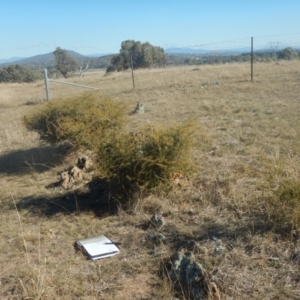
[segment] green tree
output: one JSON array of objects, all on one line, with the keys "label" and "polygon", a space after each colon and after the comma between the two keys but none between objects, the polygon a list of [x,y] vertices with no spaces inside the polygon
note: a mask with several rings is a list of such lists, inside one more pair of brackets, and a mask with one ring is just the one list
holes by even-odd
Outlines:
[{"label": "green tree", "polygon": [[112,71],[121,71],[125,68],[123,68],[124,63],[123,58],[121,55],[117,55],[113,57],[112,56],[111,62],[111,66],[107,67],[112,69],[110,70]]},{"label": "green tree", "polygon": [[62,49],[59,47],[58,46],[54,52],[56,69],[66,78],[70,75],[68,74],[75,72],[77,69],[78,64],[76,60],[72,57],[70,56],[66,50]]},{"label": "green tree", "polygon": [[114,56],[111,61],[111,65],[107,68],[107,72],[114,71],[119,71],[126,70],[131,67],[131,60],[132,58],[133,68],[135,69],[142,68],[161,67],[166,65],[167,60],[165,52],[162,48],[153,46],[149,42],[143,43],[139,41],[130,40],[126,40],[121,43],[121,48],[119,54]]},{"label": "green tree", "polygon": [[278,58],[281,59],[288,60],[299,59],[298,53],[293,49],[293,48],[290,47],[286,48],[278,52]]}]

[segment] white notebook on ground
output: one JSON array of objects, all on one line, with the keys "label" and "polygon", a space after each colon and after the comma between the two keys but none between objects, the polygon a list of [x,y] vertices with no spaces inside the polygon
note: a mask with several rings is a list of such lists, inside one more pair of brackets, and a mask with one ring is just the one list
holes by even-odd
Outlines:
[{"label": "white notebook on ground", "polygon": [[118,247],[110,240],[106,237],[102,235],[100,236],[82,239],[75,242],[75,246],[76,246],[82,250],[90,259],[95,260],[107,257],[113,256],[119,253],[120,251]]}]

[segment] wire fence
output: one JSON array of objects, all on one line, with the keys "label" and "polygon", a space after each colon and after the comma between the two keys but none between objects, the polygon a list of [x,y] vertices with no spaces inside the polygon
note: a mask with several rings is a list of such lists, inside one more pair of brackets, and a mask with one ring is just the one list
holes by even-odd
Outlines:
[{"label": "wire fence", "polygon": [[280,55],[283,50],[288,48],[292,48],[299,58],[300,48],[300,33],[298,33],[293,41],[285,42],[287,41],[278,39],[278,36],[266,36],[247,38],[238,39],[227,41],[216,42],[204,44],[200,44],[182,47],[177,47],[165,50],[169,55],[168,64],[169,66],[176,65],[202,64],[226,63],[243,62],[250,61],[251,57],[252,43],[253,40],[254,61],[256,62],[260,61],[265,62],[271,61],[278,58],[287,59],[295,58],[297,56],[291,57]]},{"label": "wire fence", "polygon": [[[289,33],[291,34],[260,36],[253,37],[253,54],[252,59],[254,65],[251,66],[251,37],[200,44],[188,45],[181,47],[176,47],[165,49],[168,58],[166,68],[156,69],[134,70],[135,76],[135,83],[136,89],[150,88],[150,84],[154,87],[168,84],[173,85],[161,77],[164,72],[176,68],[182,68],[182,71],[176,71],[176,82],[181,81],[186,83],[185,78],[180,76],[185,68],[199,72],[195,72],[204,86],[216,82],[235,80],[259,80],[258,76],[261,72],[259,65],[261,63],[267,64],[268,68],[272,68],[272,75],[277,78],[283,78],[287,72],[283,62],[299,60],[300,46],[300,33]],[[47,95],[44,82],[38,83],[35,89],[34,95],[25,95],[21,92],[22,86],[16,88],[23,97],[34,100],[35,97],[41,100],[52,98],[67,97],[71,97],[86,90],[86,86],[98,89],[99,93],[113,95],[124,91],[133,89],[132,75],[130,70],[121,72],[117,72],[107,75],[104,69],[88,69],[85,73],[85,77],[76,76],[66,79],[62,79],[64,85],[52,78],[48,85],[51,96]],[[206,83],[200,74],[201,72],[205,74],[203,78],[208,78]],[[281,64],[281,69],[277,66]]]}]

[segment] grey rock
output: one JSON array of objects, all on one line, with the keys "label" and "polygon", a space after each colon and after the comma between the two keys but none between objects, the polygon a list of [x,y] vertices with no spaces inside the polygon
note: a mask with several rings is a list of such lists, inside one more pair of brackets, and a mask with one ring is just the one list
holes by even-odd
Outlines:
[{"label": "grey rock", "polygon": [[187,250],[191,251],[195,251],[199,248],[199,244],[194,240],[189,240],[186,242],[186,246]]},{"label": "grey rock", "polygon": [[152,216],[150,220],[152,225],[157,228],[160,228],[165,225],[165,221],[162,215],[160,214],[154,214],[156,215]]},{"label": "grey rock", "polygon": [[76,166],[80,169],[85,171],[89,170],[93,167],[93,163],[90,157],[86,156],[81,156],[83,157],[79,157],[77,161],[77,165]]},{"label": "grey rock", "polygon": [[137,105],[133,113],[136,114],[140,114],[145,112],[145,105],[143,103],[139,101],[137,104]]},{"label": "grey rock", "polygon": [[211,299],[220,300],[220,293],[216,284],[210,281],[209,277],[206,271],[201,264],[196,261],[194,256],[192,252],[182,249],[174,254],[171,258],[171,266],[168,270],[168,276],[173,283],[175,288],[179,293],[183,293],[186,299],[195,300],[206,300]]},{"label": "grey rock", "polygon": [[215,250],[216,253],[221,254],[225,252],[225,247],[221,245],[220,245],[216,247]]},{"label": "grey rock", "polygon": [[147,245],[153,247],[158,246],[162,244],[163,244],[166,239],[166,237],[161,233],[153,234],[149,233],[145,238],[145,241]]}]

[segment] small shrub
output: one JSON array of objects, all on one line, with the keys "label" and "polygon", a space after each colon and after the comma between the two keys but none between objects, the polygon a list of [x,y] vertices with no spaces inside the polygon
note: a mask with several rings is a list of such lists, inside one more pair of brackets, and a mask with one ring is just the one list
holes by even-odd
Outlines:
[{"label": "small shrub", "polygon": [[11,65],[0,70],[0,82],[11,83],[18,83],[27,82],[25,83],[33,82],[39,79],[43,78],[42,72],[37,70],[33,70],[17,64],[18,65]]},{"label": "small shrub", "polygon": [[186,175],[192,172],[193,168],[192,159],[190,151],[194,142],[193,134],[194,136],[195,126],[191,123],[186,124],[174,127],[162,127],[157,129],[147,128],[139,132],[137,135],[123,134],[116,136],[108,143],[101,146],[98,153],[99,161],[99,166],[103,174],[108,178],[116,181],[120,185],[128,196],[137,189],[140,191],[159,190],[166,189],[170,186],[170,182],[169,178],[172,173],[178,172]]},{"label": "small shrub", "polygon": [[107,73],[115,72],[117,70],[115,66],[111,65],[107,67],[106,72]]},{"label": "small shrub", "polygon": [[49,102],[39,110],[25,117],[24,121],[27,128],[38,132],[42,140],[53,143],[61,141],[68,141],[73,145],[73,149],[83,148],[95,151],[97,155],[97,160],[94,166],[99,177],[113,183],[116,188],[116,194],[128,204],[135,192],[168,190],[171,185],[171,174],[181,174],[185,176],[191,173],[193,169],[192,157],[190,151],[194,143],[195,125],[191,122],[173,127],[145,128],[135,134],[125,132],[124,127],[125,107],[109,99],[99,99],[93,94],[84,94],[75,98],[54,100]]},{"label": "small shrub", "polygon": [[124,106],[108,98],[98,98],[95,93],[86,93],[74,98],[65,98],[52,100],[46,104],[40,109],[24,117],[24,123],[28,129],[38,132],[42,140],[52,143],[63,141],[68,141],[76,148],[83,148],[93,150],[98,148],[100,144],[120,130],[124,122],[125,110]]},{"label": "small shrub", "polygon": [[272,196],[267,198],[266,202],[267,206],[267,210],[271,221],[273,221],[276,227],[285,228],[295,232],[299,235],[300,231],[300,181],[295,182],[291,181],[284,181],[280,186],[273,194]]}]

